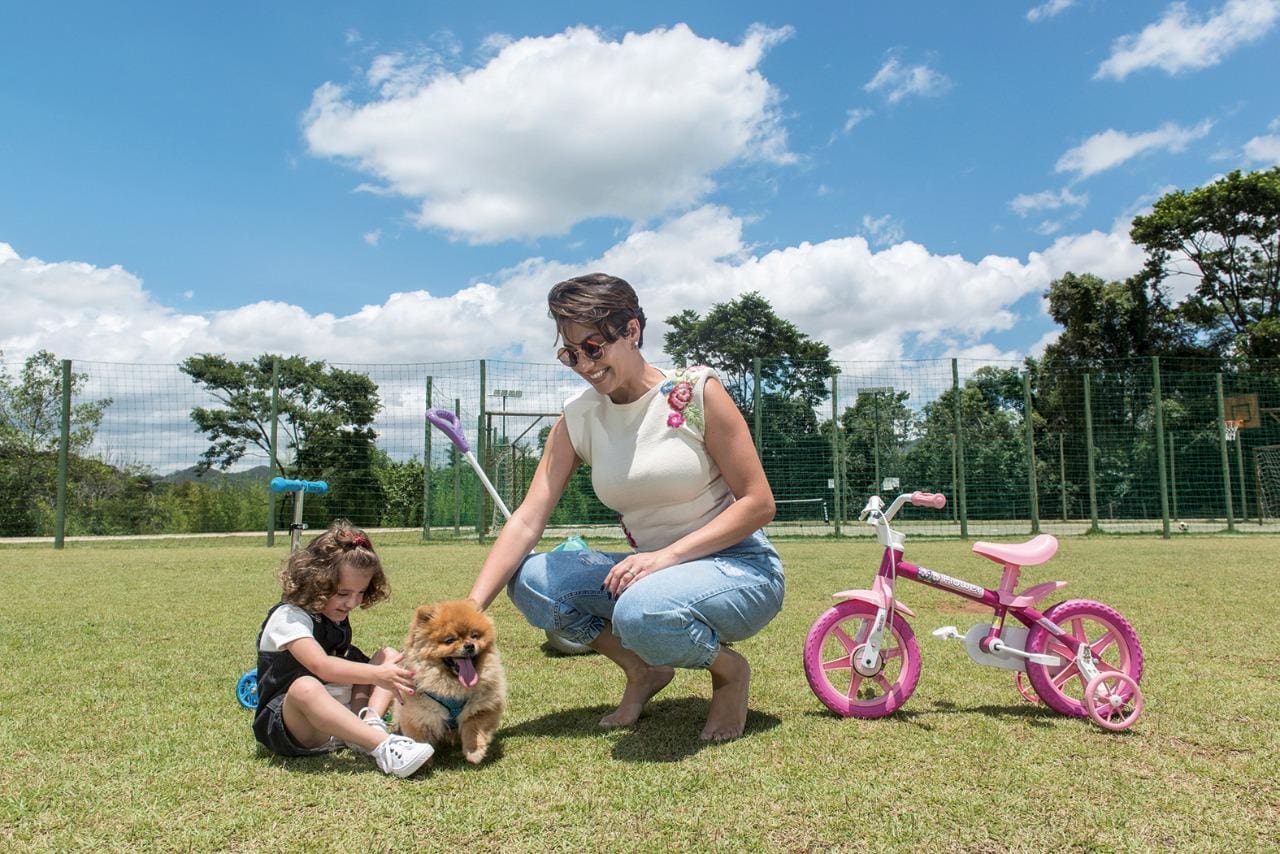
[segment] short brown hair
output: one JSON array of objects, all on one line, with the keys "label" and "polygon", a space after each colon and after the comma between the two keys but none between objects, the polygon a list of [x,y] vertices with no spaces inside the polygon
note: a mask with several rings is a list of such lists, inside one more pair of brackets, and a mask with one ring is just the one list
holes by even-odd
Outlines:
[{"label": "short brown hair", "polygon": [[282,601],[293,604],[313,614],[321,611],[338,587],[340,567],[344,565],[360,571],[371,571],[372,575],[360,607],[367,608],[389,596],[389,585],[379,559],[365,533],[345,520],[335,520],[325,532],[317,536],[304,547],[291,554],[285,561],[279,573],[282,589]]},{"label": "short brown hair", "polygon": [[574,323],[596,329],[610,342],[617,340],[625,335],[630,319],[638,320],[640,330],[639,345],[643,345],[643,336],[646,320],[633,288],[623,279],[603,273],[594,273],[561,281],[552,287],[548,295],[549,314],[556,320],[558,332],[563,324]]}]

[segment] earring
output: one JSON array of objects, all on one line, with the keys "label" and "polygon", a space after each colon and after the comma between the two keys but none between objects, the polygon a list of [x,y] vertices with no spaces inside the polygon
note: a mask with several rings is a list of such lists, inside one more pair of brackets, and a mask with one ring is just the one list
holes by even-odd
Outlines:
[{"label": "earring", "polygon": [[637,340],[633,340],[632,345],[634,350],[638,350],[639,348],[639,344]]}]

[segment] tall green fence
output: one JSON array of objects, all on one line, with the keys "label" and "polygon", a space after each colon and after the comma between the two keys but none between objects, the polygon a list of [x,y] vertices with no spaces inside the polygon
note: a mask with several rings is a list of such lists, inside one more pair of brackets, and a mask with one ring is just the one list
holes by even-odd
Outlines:
[{"label": "tall green fence", "polygon": [[[1280,529],[1280,369],[1230,370],[1211,362],[1145,359],[1108,363],[1090,370],[1029,370],[1021,364],[947,359],[877,363],[843,362],[822,390],[769,386],[767,363],[745,378],[724,378],[742,407],[779,505],[773,533],[863,535],[857,516],[869,495],[916,490],[944,492],[950,500],[943,511],[906,508],[900,518],[915,533],[973,537],[1034,533],[1248,531]],[[363,526],[420,530],[424,538],[488,536],[503,523],[501,514],[448,439],[423,421],[428,405],[456,411],[470,444],[509,506],[517,505],[530,483],[545,436],[565,400],[583,385],[563,366],[490,360],[399,365],[335,365],[373,382],[377,412],[367,428],[320,431],[319,423],[291,423],[279,399],[274,422],[265,392],[251,418],[264,438],[276,434],[274,463],[269,438],[247,445],[243,456],[226,469],[198,467],[211,443],[191,415],[223,404],[175,366],[76,362],[32,379],[20,363],[0,363],[0,537],[51,537],[60,545],[64,536],[272,531],[288,527],[291,499],[272,495],[266,485],[274,474],[329,481],[328,495],[307,497],[305,521],[314,528],[339,515]],[[594,499],[585,467],[572,480],[550,523],[559,528],[614,533],[617,515]],[[322,394],[309,404],[324,409]]]}]

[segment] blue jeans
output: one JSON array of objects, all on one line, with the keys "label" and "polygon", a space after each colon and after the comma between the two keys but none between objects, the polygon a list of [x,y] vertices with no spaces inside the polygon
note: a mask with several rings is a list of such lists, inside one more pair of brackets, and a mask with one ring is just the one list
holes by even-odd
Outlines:
[{"label": "blue jeans", "polygon": [[784,574],[779,555],[761,530],[738,543],[712,555],[660,570],[632,584],[614,601],[601,587],[610,569],[629,554],[577,551],[535,553],[526,558],[507,586],[510,599],[533,626],[583,644],[593,641],[608,620],[623,645],[650,664],[692,668],[706,667],[717,657],[721,643],[739,641],[754,635],[780,611],[784,594]]}]

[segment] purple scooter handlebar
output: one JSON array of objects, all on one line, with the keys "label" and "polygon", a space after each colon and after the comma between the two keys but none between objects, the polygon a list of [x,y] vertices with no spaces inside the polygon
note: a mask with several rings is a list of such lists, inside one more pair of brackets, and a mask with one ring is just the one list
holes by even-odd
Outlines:
[{"label": "purple scooter handlebar", "polygon": [[426,419],[447,435],[460,452],[465,453],[470,451],[469,445],[465,437],[461,423],[457,415],[448,409],[440,408],[426,410]]}]

